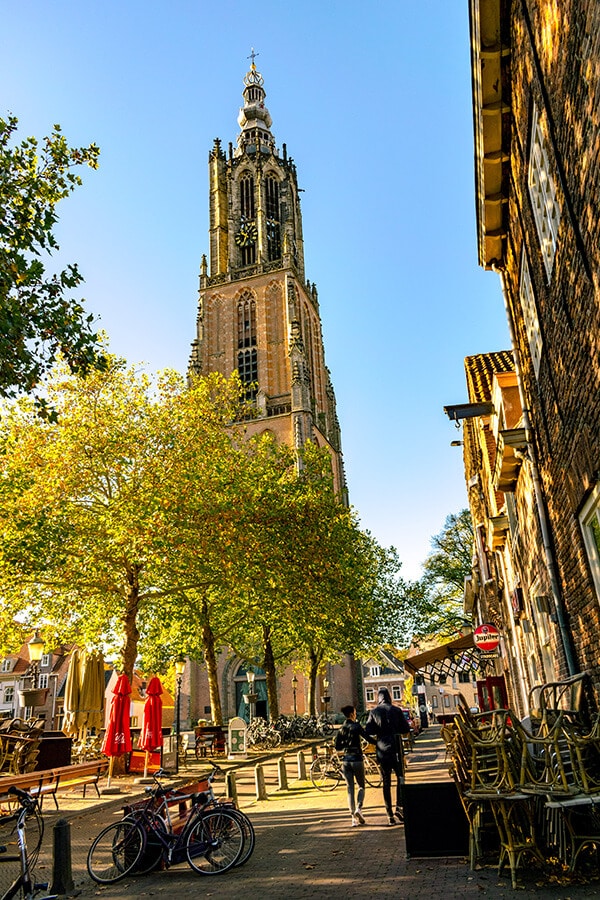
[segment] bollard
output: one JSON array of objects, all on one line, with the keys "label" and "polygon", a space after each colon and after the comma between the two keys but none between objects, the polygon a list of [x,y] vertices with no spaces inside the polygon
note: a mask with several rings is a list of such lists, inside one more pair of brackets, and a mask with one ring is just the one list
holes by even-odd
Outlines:
[{"label": "bollard", "polygon": [[72,876],[71,845],[70,823],[65,819],[59,819],[55,824],[53,830],[53,878],[51,888],[52,894],[65,895],[73,891],[74,883]]},{"label": "bollard", "polygon": [[237,791],[236,776],[234,771],[230,770],[226,774],[226,788],[227,796],[238,806],[238,796]]},{"label": "bollard", "polygon": [[286,768],[285,756],[283,756],[278,759],[278,789],[283,791],[287,791],[288,789],[287,771]]},{"label": "bollard", "polygon": [[268,800],[265,784],[263,767],[260,763],[255,766],[255,775],[256,797],[257,800]]},{"label": "bollard", "polygon": [[297,756],[297,762],[298,780],[303,781],[307,780],[307,776],[306,765],[305,757],[303,751],[298,751]]}]

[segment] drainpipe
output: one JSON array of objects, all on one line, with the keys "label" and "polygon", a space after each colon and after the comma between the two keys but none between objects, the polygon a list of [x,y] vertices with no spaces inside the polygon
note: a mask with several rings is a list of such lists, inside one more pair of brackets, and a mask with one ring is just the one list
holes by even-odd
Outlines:
[{"label": "drainpipe", "polygon": [[525,400],[520,370],[518,347],[515,337],[514,326],[509,304],[507,287],[504,270],[494,264],[491,268],[500,276],[501,285],[510,338],[513,350],[516,376],[522,410],[522,417],[528,453],[530,461],[535,500],[542,537],[546,564],[557,623],[559,630],[569,677],[578,674],[579,668],[575,659],[570,632],[566,619],[557,572],[556,561],[550,535],[550,530],[531,433],[528,407]]}]

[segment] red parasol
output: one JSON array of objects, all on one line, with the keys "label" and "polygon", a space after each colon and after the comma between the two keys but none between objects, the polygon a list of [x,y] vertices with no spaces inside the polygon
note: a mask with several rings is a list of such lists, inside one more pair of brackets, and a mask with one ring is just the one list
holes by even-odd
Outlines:
[{"label": "red parasol", "polygon": [[147,687],[147,697],[143,711],[143,718],[141,734],[138,745],[139,748],[146,751],[152,751],[162,747],[162,702],[161,695],[163,691],[161,683],[158,677],[154,676],[150,680]]},{"label": "red parasol", "polygon": [[161,683],[158,677],[154,676],[150,680],[147,687],[147,697],[143,711],[142,731],[138,744],[138,748],[146,751],[144,771],[144,777],[147,777],[148,766],[151,752],[162,746],[162,702],[161,695],[163,691]]},{"label": "red parasol", "polygon": [[108,724],[101,750],[103,754],[111,758],[109,770],[109,784],[112,771],[114,758],[130,751],[132,747],[130,728],[130,702],[131,686],[127,676],[123,674],[118,677],[113,692]]}]

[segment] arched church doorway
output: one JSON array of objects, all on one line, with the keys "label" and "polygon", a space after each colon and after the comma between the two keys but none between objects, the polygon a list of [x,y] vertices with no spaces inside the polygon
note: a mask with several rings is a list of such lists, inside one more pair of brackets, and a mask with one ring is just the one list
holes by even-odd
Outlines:
[{"label": "arched church doorway", "polygon": [[266,683],[266,674],[264,670],[257,666],[248,665],[242,662],[238,668],[233,680],[235,685],[236,714],[247,721],[249,721],[249,705],[244,698],[250,692],[250,686],[247,677],[248,670],[254,672],[255,677],[254,684],[254,691],[258,696],[256,703],[255,716],[268,719],[268,707]]}]

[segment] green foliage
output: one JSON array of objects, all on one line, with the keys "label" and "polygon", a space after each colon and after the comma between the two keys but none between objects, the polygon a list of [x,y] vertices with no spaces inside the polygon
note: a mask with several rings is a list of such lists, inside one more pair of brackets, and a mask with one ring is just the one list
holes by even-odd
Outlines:
[{"label": "green foliage", "polygon": [[[86,148],[69,148],[58,124],[40,146],[34,137],[13,145],[18,120],[14,117],[0,120],[0,397],[11,397],[23,392],[34,392],[60,351],[72,372],[86,373],[92,367],[104,364],[92,326],[93,316],[86,314],[81,302],[67,295],[84,281],[75,265],[68,265],[62,272],[48,276],[41,257],[59,248],[52,232],[57,221],[56,204],[82,183],[75,169],[85,165],[97,169],[99,149],[93,144]],[[55,417],[43,396],[36,400],[38,412]]]},{"label": "green foliage", "polygon": [[470,512],[466,509],[457,514],[448,515],[442,532],[432,538],[432,549],[423,566],[423,578],[408,585],[406,598],[413,615],[413,637],[436,637],[447,639],[459,632],[464,618],[462,605],[465,577],[471,574],[473,546],[473,530]]}]

